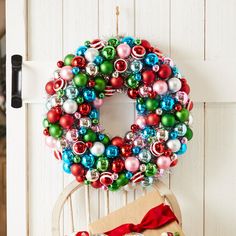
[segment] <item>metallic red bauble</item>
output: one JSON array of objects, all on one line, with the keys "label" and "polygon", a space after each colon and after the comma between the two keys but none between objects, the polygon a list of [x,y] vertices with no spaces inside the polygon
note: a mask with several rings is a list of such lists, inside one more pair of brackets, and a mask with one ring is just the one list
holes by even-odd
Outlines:
[{"label": "metallic red bauble", "polygon": [[156,98],[157,94],[157,92],[153,91],[152,91],[148,93],[149,97],[153,99],[154,98]]},{"label": "metallic red bauble", "polygon": [[132,99],[136,99],[139,95],[139,91],[135,89],[131,89],[129,88],[127,92],[127,95]]},{"label": "metallic red bauble", "polygon": [[61,106],[57,106],[52,109],[55,110],[60,116],[62,114],[62,110]]},{"label": "metallic red bauble", "polygon": [[101,188],[102,186],[101,182],[99,181],[101,180],[97,180],[93,182],[91,182],[91,186],[95,188]]},{"label": "metallic red bauble", "polygon": [[194,105],[192,101],[190,99],[187,104],[187,110],[191,111],[193,109],[193,105]]},{"label": "metallic red bauble", "polygon": [[161,79],[166,79],[170,77],[172,73],[172,71],[169,65],[165,64],[162,64],[159,69],[158,73],[158,77]]},{"label": "metallic red bauble", "polygon": [[90,87],[94,87],[95,85],[95,81],[93,80],[89,80],[88,83],[89,88]]},{"label": "metallic red bauble", "polygon": [[43,132],[43,133],[45,136],[49,136],[49,132],[48,128],[45,128]]},{"label": "metallic red bauble", "polygon": [[70,129],[74,122],[74,120],[73,116],[67,114],[65,115],[64,115],[61,117],[59,122],[61,126],[65,129]]},{"label": "metallic red bauble", "polygon": [[132,124],[131,127],[131,131],[133,132],[137,132],[139,129],[140,128],[139,125],[135,124]]},{"label": "metallic red bauble", "polygon": [[117,71],[121,73],[126,71],[127,69],[127,62],[123,59],[117,59],[114,64],[114,66],[116,70]]},{"label": "metallic red bauble", "polygon": [[81,155],[85,153],[87,149],[87,148],[86,144],[82,141],[78,141],[74,143],[72,148],[74,153],[77,155]]},{"label": "metallic red bauble", "polygon": [[146,122],[148,125],[157,126],[158,125],[160,121],[160,117],[155,113],[151,113],[147,115],[146,118]]},{"label": "metallic red bauble", "polygon": [[118,76],[120,77],[114,78],[116,77],[112,77],[110,80],[110,84],[111,84],[113,88],[117,89],[122,88],[123,84],[124,86],[124,81],[122,77]]},{"label": "metallic red bauble", "polygon": [[170,149],[166,149],[164,152],[164,156],[169,157],[173,154],[171,150]]},{"label": "metallic red bauble", "polygon": [[62,61],[58,61],[57,64],[58,68],[62,68],[64,66],[64,62]]},{"label": "metallic red bauble", "polygon": [[88,147],[86,148],[90,148],[94,145],[93,144],[92,142],[87,142],[84,144]]},{"label": "metallic red bauble", "polygon": [[[190,86],[186,83],[182,83],[182,86],[180,90],[181,91],[185,92],[187,94],[191,93],[190,92]],[[181,82],[182,82],[182,81],[181,80]]]},{"label": "metallic red bauble", "polygon": [[154,71],[152,70],[147,70],[143,72],[142,75],[143,83],[148,86],[153,84],[155,80],[156,76]]},{"label": "metallic red bauble", "polygon": [[127,157],[131,156],[132,154],[132,145],[126,144],[121,147],[121,152],[122,156]]},{"label": "metallic red bauble", "polygon": [[179,103],[177,103],[174,107],[175,110],[177,111],[181,111],[182,109],[182,105]]},{"label": "metallic red bauble", "polygon": [[105,185],[103,186],[108,186],[112,184],[113,182],[112,173],[108,172],[105,172],[101,175],[100,180],[101,184]]},{"label": "metallic red bauble", "polygon": [[124,139],[118,136],[117,136],[113,138],[112,137],[111,144],[120,148],[122,147],[124,143]]},{"label": "metallic red bauble", "polygon": [[85,179],[85,177],[83,176],[76,176],[76,180],[81,183],[83,183]]},{"label": "metallic red bauble", "polygon": [[125,166],[124,161],[123,160],[119,158],[120,159],[115,159],[112,163],[112,171],[116,173],[118,173],[124,170]]},{"label": "metallic red bauble", "polygon": [[133,47],[131,52],[132,56],[136,59],[141,59],[145,56],[146,52],[146,49],[141,45],[137,45]]},{"label": "metallic red bauble", "polygon": [[176,159],[172,161],[170,167],[173,167],[177,165],[178,161],[177,157]]},{"label": "metallic red bauble", "polygon": [[86,64],[86,61],[84,57],[80,56],[76,56],[75,59],[74,57],[71,63],[73,67],[75,67],[84,68]]},{"label": "metallic red bauble", "polygon": [[51,95],[55,94],[54,85],[54,81],[50,81],[46,83],[48,84],[45,85],[45,89],[47,94]]},{"label": "metallic red bauble", "polygon": [[84,103],[80,105],[79,106],[78,110],[80,114],[85,116],[89,114],[91,110],[91,105],[87,104],[88,103]]},{"label": "metallic red bauble", "polygon": [[151,44],[146,40],[142,39],[141,41],[141,45],[146,49],[147,49],[147,50],[151,48]]},{"label": "metallic red bauble", "polygon": [[58,122],[60,118],[60,114],[54,109],[52,109],[48,111],[47,115],[47,119],[50,123],[54,123]]},{"label": "metallic red bauble", "polygon": [[72,174],[75,176],[81,176],[79,177],[84,176],[85,172],[85,171],[84,167],[80,164],[73,164],[72,166],[71,164],[71,169],[70,169]]}]

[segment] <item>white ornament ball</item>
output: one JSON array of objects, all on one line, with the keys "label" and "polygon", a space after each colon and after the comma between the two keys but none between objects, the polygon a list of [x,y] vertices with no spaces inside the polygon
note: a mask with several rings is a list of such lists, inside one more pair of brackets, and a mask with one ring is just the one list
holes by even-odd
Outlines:
[{"label": "white ornament ball", "polygon": [[73,114],[77,111],[78,107],[77,103],[76,102],[76,101],[69,99],[65,101],[63,105],[63,107],[64,111],[68,114]]},{"label": "white ornament ball", "polygon": [[172,139],[174,140],[169,140],[167,143],[167,147],[173,151],[171,152],[176,152],[180,150],[181,144],[181,142],[177,139]]},{"label": "white ornament ball", "polygon": [[168,85],[169,89],[172,93],[174,93],[180,90],[182,86],[180,79],[179,79],[175,77],[172,78],[171,77],[168,81]]},{"label": "white ornament ball", "polygon": [[84,55],[87,61],[92,62],[93,62],[97,55],[98,56],[99,55],[99,51],[97,49],[93,48],[88,48],[90,49],[87,49]]},{"label": "white ornament ball", "polygon": [[93,182],[99,179],[99,172],[95,169],[91,169],[93,170],[88,170],[86,174],[86,179],[89,181]]},{"label": "white ornament ball", "polygon": [[101,142],[95,142],[94,144],[90,149],[91,154],[98,157],[99,156],[100,156],[104,153],[105,149],[104,143],[103,145]]}]

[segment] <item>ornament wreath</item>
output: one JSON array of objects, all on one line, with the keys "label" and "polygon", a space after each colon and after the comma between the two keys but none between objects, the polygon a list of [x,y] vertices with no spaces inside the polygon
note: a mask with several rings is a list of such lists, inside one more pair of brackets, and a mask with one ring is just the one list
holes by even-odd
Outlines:
[{"label": "ornament wreath", "polygon": [[[62,161],[63,170],[67,173],[74,175],[77,181],[99,188],[115,191],[123,187],[133,187],[139,184],[144,187],[149,186],[178,162],[179,156],[185,153],[187,149],[187,142],[191,139],[193,134],[190,126],[192,122],[190,111],[194,105],[189,97],[190,89],[186,79],[182,77],[178,69],[171,58],[166,57],[146,40],[135,39],[131,37],[118,37],[105,40],[98,39],[91,41],[86,41],[84,45],[79,47],[75,54],[67,54],[63,61],[56,62],[58,69],[54,72],[53,79],[46,83],[45,89],[48,96],[46,104],[47,114],[43,121],[44,131],[46,138],[46,144],[54,150],[55,157]],[[99,122],[99,109],[102,105],[106,97],[110,97],[116,92],[123,92],[130,98],[136,100],[137,117],[134,123],[123,137],[109,137],[102,128]]]}]

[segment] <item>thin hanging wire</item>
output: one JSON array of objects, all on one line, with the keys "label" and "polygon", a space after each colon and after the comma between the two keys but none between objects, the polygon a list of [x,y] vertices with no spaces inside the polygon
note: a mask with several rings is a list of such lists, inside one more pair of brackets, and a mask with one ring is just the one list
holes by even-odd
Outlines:
[{"label": "thin hanging wire", "polygon": [[116,6],[116,35],[118,38],[119,34],[119,17],[120,11],[119,10],[119,6]]}]

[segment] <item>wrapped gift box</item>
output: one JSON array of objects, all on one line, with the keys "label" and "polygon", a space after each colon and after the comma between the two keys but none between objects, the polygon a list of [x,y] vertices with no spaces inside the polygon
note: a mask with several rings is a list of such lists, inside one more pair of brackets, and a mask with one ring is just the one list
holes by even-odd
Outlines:
[{"label": "wrapped gift box", "polygon": [[[123,224],[132,223],[136,224],[140,223],[143,218],[148,211],[152,208],[157,206],[163,203],[163,199],[157,190],[149,193],[145,196],[140,198],[120,209],[111,213],[107,216],[89,225],[90,232],[93,234],[97,234],[105,232],[115,228]],[[164,232],[171,232],[173,233],[178,232],[180,236],[185,236],[180,226],[177,222],[172,222],[159,229],[145,230],[142,234],[145,236],[160,236]]]}]

